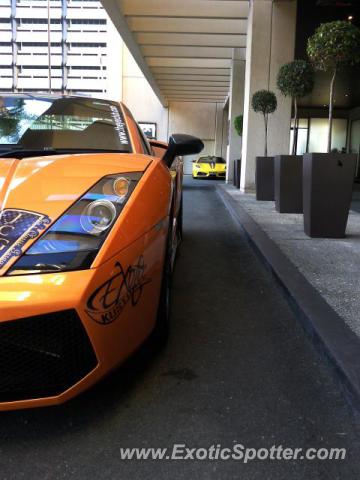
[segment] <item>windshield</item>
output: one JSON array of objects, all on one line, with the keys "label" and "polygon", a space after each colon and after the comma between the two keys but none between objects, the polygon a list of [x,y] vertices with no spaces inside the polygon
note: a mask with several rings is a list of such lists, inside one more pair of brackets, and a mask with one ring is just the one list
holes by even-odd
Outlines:
[{"label": "windshield", "polygon": [[131,151],[130,143],[125,123],[120,110],[114,103],[86,98],[48,98],[0,96],[0,150],[4,152],[18,149],[41,150],[61,149],[80,150],[99,150],[129,152]]},{"label": "windshield", "polygon": [[203,157],[199,158],[198,163],[211,163],[224,164],[226,163],[224,159],[220,157],[210,156],[206,157]]}]

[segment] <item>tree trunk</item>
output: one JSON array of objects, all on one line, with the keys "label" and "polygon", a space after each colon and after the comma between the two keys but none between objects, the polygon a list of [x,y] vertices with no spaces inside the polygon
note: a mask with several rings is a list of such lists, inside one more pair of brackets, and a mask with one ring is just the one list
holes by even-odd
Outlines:
[{"label": "tree trunk", "polygon": [[329,112],[329,122],[328,141],[327,152],[329,153],[331,152],[332,138],[332,134],[333,116],[333,112],[334,92],[334,86],[337,72],[336,68],[333,73],[333,74],[330,85],[330,91]]},{"label": "tree trunk", "polygon": [[265,152],[265,157],[267,157],[268,151],[268,114],[264,114],[265,132],[265,149],[264,154]]},{"label": "tree trunk", "polygon": [[294,101],[294,129],[293,142],[292,155],[296,155],[297,148],[298,134],[298,118],[297,99],[295,96]]}]

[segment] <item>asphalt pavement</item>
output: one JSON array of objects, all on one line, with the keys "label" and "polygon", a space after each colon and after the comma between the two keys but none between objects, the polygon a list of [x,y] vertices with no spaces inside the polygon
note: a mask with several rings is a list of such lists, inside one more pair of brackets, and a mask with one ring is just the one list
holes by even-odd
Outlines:
[{"label": "asphalt pavement", "polygon": [[[279,288],[247,242],[245,236],[230,216],[216,193],[213,182],[186,179],[184,190],[184,239],[174,275],[172,310],[172,331],[167,347],[157,354],[141,353],[110,378],[79,398],[60,407],[14,412],[0,413],[0,480],[21,479],[132,479],[141,480],[214,479],[271,480],[358,479],[360,475],[360,418],[347,403],[331,367],[307,338]],[[190,448],[230,448],[240,444],[247,448],[270,448],[276,446],[295,448],[347,448],[346,460],[254,460],[245,464],[240,460],[121,460],[120,448],[172,448],[175,443]]]}]

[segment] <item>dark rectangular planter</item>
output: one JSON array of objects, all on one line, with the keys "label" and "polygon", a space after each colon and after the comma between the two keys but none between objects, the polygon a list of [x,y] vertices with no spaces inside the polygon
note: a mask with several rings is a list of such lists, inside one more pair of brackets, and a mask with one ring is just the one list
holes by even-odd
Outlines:
[{"label": "dark rectangular planter", "polygon": [[302,156],[294,155],[281,155],[275,157],[275,177],[274,181],[275,189],[275,207],[278,212],[283,213],[303,213],[303,160]]},{"label": "dark rectangular planter", "polygon": [[328,154],[320,153],[315,153],[311,154],[305,154],[303,160],[303,183],[304,205],[304,229],[306,234],[311,237],[336,238],[343,238],[345,234],[349,211],[351,203],[356,164],[356,155],[332,153]]},{"label": "dark rectangular planter", "polygon": [[274,201],[274,157],[256,157],[256,171],[255,175],[256,189],[256,199],[262,201]]},{"label": "dark rectangular planter", "polygon": [[236,182],[235,186],[236,188],[240,188],[241,172],[241,159],[239,158],[236,160],[235,161],[236,178]]}]

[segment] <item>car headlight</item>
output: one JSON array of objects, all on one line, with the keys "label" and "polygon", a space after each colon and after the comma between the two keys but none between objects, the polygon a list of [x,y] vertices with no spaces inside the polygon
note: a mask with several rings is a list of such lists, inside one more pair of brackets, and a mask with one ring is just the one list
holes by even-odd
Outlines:
[{"label": "car headlight", "polygon": [[200,165],[196,164],[195,167],[196,168],[200,169],[202,167]]},{"label": "car headlight", "polygon": [[110,200],[105,199],[103,200],[97,200],[90,203],[86,208],[83,214],[80,218],[80,222],[85,232],[96,235],[101,233],[107,231],[114,221],[117,215],[116,209],[114,205]]},{"label": "car headlight", "polygon": [[127,202],[140,178],[143,173],[131,173],[129,174],[110,175],[103,178],[68,209],[19,259],[8,271],[6,275],[15,275],[45,273],[86,269],[90,267],[103,243]]}]

